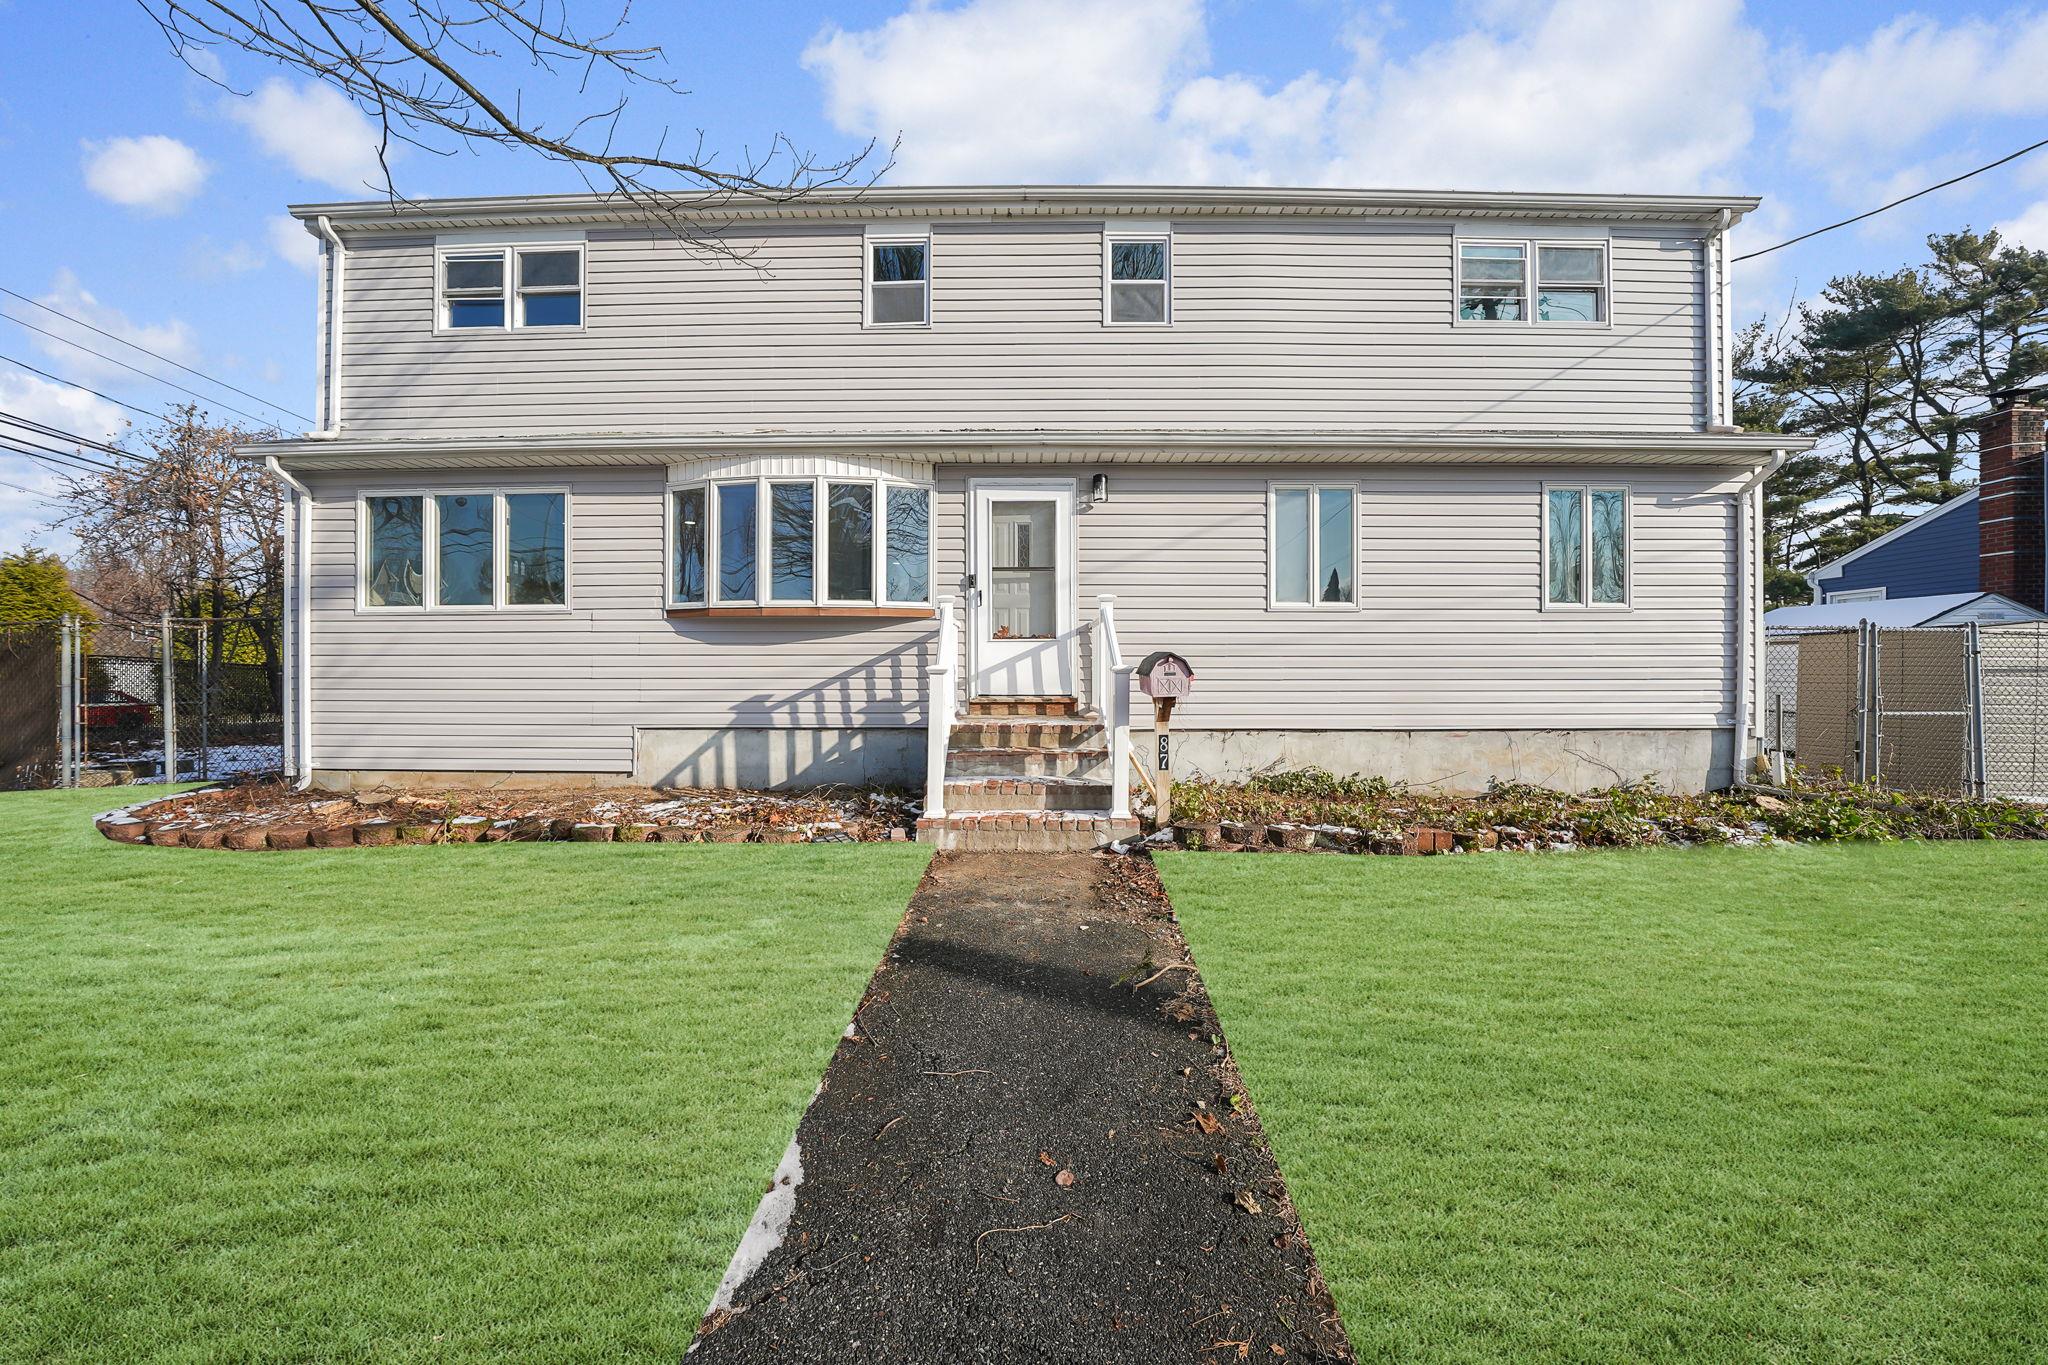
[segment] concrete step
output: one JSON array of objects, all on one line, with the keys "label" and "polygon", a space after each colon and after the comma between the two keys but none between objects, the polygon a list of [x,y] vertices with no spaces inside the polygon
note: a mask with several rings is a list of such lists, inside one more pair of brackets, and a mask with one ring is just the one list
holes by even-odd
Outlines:
[{"label": "concrete step", "polygon": [[1075,778],[1007,776],[948,781],[943,790],[947,813],[1030,810],[1074,811],[1107,809],[1111,800],[1109,783]]},{"label": "concrete step", "polygon": [[991,697],[972,700],[966,706],[966,717],[976,719],[1045,718],[1075,718],[1078,714],[1078,700],[1071,696],[1036,696],[1032,697]]},{"label": "concrete step", "polygon": [[1034,718],[983,719],[969,717],[955,722],[949,734],[949,749],[1027,748],[1056,749],[1100,746],[1103,742],[1103,728],[1093,721],[1077,717],[1061,719]]},{"label": "concrete step", "polygon": [[987,747],[950,749],[946,758],[947,782],[992,778],[1030,779],[1043,778],[1061,778],[1106,781],[1109,775],[1109,755],[1106,747],[1045,748]]},{"label": "concrete step", "polygon": [[1016,851],[1047,852],[1085,851],[1140,837],[1138,820],[1113,821],[1106,810],[1056,811],[1050,810],[962,812],[935,819],[927,817],[918,822],[918,839],[946,851]]}]

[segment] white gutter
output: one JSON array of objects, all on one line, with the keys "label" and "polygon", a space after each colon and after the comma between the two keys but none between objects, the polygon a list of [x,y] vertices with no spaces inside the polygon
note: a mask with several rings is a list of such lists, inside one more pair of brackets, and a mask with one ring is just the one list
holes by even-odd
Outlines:
[{"label": "white gutter", "polygon": [[1779,449],[1734,494],[1737,513],[1737,580],[1735,600],[1738,623],[1738,654],[1734,712],[1731,728],[1731,761],[1735,783],[1749,781],[1748,768],[1757,734],[1751,718],[1752,700],[1762,644],[1763,591],[1762,552],[1762,486],[1769,476],[1784,464],[1790,452]]},{"label": "white gutter", "polygon": [[309,439],[331,440],[337,438],[341,431],[340,408],[342,357],[342,304],[345,279],[345,248],[328,215],[322,214],[312,221],[318,233],[328,244],[328,266],[327,333],[325,350],[327,391],[323,414],[326,420],[323,429],[307,433]]},{"label": "white gutter", "polygon": [[265,458],[265,472],[293,493],[294,552],[290,565],[294,603],[288,617],[294,663],[289,674],[295,717],[294,728],[300,774],[294,789],[304,790],[311,785],[314,772],[311,747],[310,562],[310,527],[313,503],[310,491],[280,465],[274,454]]}]

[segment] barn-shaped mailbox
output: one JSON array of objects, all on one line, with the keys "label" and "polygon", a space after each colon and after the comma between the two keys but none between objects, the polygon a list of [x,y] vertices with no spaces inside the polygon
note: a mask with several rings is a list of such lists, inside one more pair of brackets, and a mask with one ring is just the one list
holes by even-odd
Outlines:
[{"label": "barn-shaped mailbox", "polygon": [[1154,651],[1142,660],[1136,671],[1141,691],[1156,699],[1177,699],[1187,696],[1192,690],[1194,671],[1185,658],[1169,651]]}]

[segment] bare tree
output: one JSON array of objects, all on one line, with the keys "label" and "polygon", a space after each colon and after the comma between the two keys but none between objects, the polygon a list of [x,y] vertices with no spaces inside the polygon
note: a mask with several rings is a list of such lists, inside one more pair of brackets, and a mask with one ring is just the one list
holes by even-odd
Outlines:
[{"label": "bare tree", "polygon": [[232,661],[262,664],[275,698],[281,696],[280,622],[284,571],[281,492],[234,451],[238,445],[277,435],[214,423],[204,411],[187,404],[132,439],[137,453],[117,471],[78,477],[65,486],[63,523],[80,544],[76,564],[85,592],[110,618],[143,626],[162,612],[217,623],[207,634],[210,666]]},{"label": "bare tree", "polygon": [[[744,151],[729,163],[706,148],[701,131],[689,152],[670,151],[665,129],[650,146],[619,146],[621,122],[636,88],[656,95],[682,95],[659,45],[631,46],[618,37],[630,18],[631,0],[619,0],[610,21],[587,33],[570,16],[575,0],[136,0],[159,26],[176,54],[201,77],[233,90],[195,54],[226,46],[250,53],[336,88],[378,123],[385,195],[401,200],[388,160],[394,140],[439,154],[481,145],[523,148],[574,168],[594,192],[616,193],[668,218],[673,229],[699,237],[679,215],[737,198],[791,199],[822,188],[872,182],[889,168],[873,142],[843,158],[818,157],[777,132],[763,151]],[[581,97],[597,82],[616,86],[615,93],[597,97],[597,106],[555,126],[530,112],[524,88],[501,85],[500,62],[509,56],[549,81],[573,79]]]}]

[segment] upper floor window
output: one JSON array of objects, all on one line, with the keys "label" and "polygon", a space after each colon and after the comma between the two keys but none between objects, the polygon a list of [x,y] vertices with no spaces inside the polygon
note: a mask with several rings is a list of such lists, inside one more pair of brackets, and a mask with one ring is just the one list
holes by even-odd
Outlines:
[{"label": "upper floor window", "polygon": [[1544,555],[1545,603],[1547,607],[1626,607],[1629,602],[1631,571],[1629,493],[1626,487],[1545,484],[1544,489]]},{"label": "upper floor window", "polygon": [[1458,245],[1458,317],[1460,321],[1562,323],[1606,323],[1608,314],[1607,247],[1596,241],[1558,243],[1464,240]]},{"label": "upper floor window", "polygon": [[871,327],[927,326],[930,318],[930,273],[931,241],[928,233],[893,236],[872,235],[867,238],[866,322]]},{"label": "upper floor window", "polygon": [[1111,324],[1162,325],[1170,323],[1171,236],[1159,232],[1125,233],[1111,231],[1105,235],[1106,277],[1105,321]]},{"label": "upper floor window", "polygon": [[563,608],[568,602],[567,492],[559,489],[521,489],[514,491],[407,492],[367,494],[362,501],[360,601],[364,608]]},{"label": "upper floor window", "polygon": [[1354,484],[1273,484],[1269,490],[1269,565],[1272,607],[1351,607],[1357,602],[1357,510]]},{"label": "upper floor window", "polygon": [[573,243],[527,246],[447,247],[439,254],[440,296],[438,325],[442,330],[557,328],[578,328],[583,322],[583,248]]},{"label": "upper floor window", "polygon": [[671,548],[669,604],[680,607],[928,606],[931,599],[931,490],[925,486],[871,478],[780,478],[717,479],[670,488]]}]

